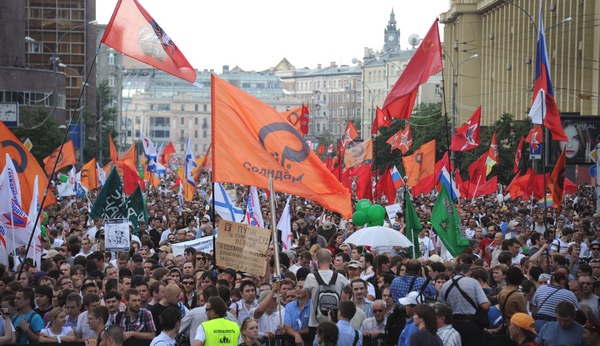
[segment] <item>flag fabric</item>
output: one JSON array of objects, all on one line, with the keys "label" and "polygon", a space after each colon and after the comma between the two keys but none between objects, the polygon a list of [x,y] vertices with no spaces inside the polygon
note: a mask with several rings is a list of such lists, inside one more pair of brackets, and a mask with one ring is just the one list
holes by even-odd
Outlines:
[{"label": "flag fabric", "polygon": [[324,153],[324,144],[320,144],[317,149],[317,153],[319,153],[321,155],[325,154]]},{"label": "flag fabric", "polygon": [[293,239],[291,228],[291,217],[290,208],[291,194],[287,199],[286,204],[277,225],[277,229],[281,231],[281,239],[283,250],[290,250],[292,245],[292,237]]},{"label": "flag fabric", "polygon": [[434,229],[446,248],[454,258],[456,257],[468,247],[469,241],[463,235],[459,227],[460,218],[457,210],[449,194],[444,185],[443,185],[438,195],[431,214],[431,221]]},{"label": "flag fabric", "polygon": [[105,183],[107,176],[106,177],[106,172],[101,168],[97,162],[96,163],[96,170],[99,183],[103,186]]},{"label": "flag fabric", "polygon": [[344,164],[346,168],[350,168],[358,166],[366,162],[367,164],[373,160],[373,139],[370,139],[361,143],[357,143],[353,146],[345,150],[344,159]]},{"label": "flag fabric", "polygon": [[[0,120],[0,167],[4,167],[7,163],[5,154],[8,154],[12,160],[16,168],[21,186],[21,190],[24,201],[23,206],[24,210],[29,210],[31,197],[33,194],[33,185],[35,177],[38,176],[38,200],[43,198],[48,181],[44,171],[35,158],[5,125]],[[56,199],[52,193],[48,192],[43,208],[56,203]]]},{"label": "flag fabric", "polygon": [[480,144],[480,134],[481,130],[480,126],[481,118],[481,106],[479,106],[466,123],[462,126],[456,129],[455,133],[452,137],[451,146],[451,151],[458,152],[463,152],[471,150],[479,146]]},{"label": "flag fabric", "polygon": [[348,121],[347,124],[346,128],[341,140],[341,147],[346,148],[352,141],[358,137],[359,137],[359,134],[353,122]]},{"label": "flag fabric", "polygon": [[403,155],[408,151],[412,144],[412,134],[410,124],[407,124],[405,128],[400,130],[395,134],[390,137],[386,142],[386,143],[390,144],[391,148],[390,153],[395,149],[399,149]]},{"label": "flag fabric", "polygon": [[196,168],[196,164],[193,153],[192,154],[191,139],[189,135],[188,135],[186,151],[185,163],[184,167],[185,171],[186,182],[191,186],[189,187],[195,189],[196,185],[193,173],[193,169]]},{"label": "flag fabric", "polygon": [[114,161],[115,165],[118,161],[121,161],[125,163],[130,165],[131,168],[135,169],[135,165],[137,164],[137,152],[135,142],[129,149],[122,154],[118,156],[118,157],[117,161]]},{"label": "flag fabric", "polygon": [[[175,154],[177,152],[176,151],[171,141],[170,140],[166,147],[162,150],[161,156],[160,163],[165,166],[167,166],[171,154]],[[189,144],[189,135],[188,137],[188,146]]]},{"label": "flag fabric", "polygon": [[191,83],[196,80],[196,72],[169,36],[140,4],[137,0],[119,0],[102,38],[101,42],[126,55]]},{"label": "flag fabric", "polygon": [[384,195],[386,197],[388,204],[392,204],[395,202],[397,189],[393,180],[392,175],[392,168],[387,167],[377,183],[376,188],[377,192],[376,197],[380,197]]},{"label": "flag fabric", "polygon": [[486,176],[490,173],[493,166],[497,164],[499,164],[499,157],[498,146],[497,142],[496,131],[494,131],[493,135],[488,152],[488,156],[486,159]]},{"label": "flag fabric", "polygon": [[544,142],[542,125],[538,125],[530,130],[527,137],[526,137],[525,141],[530,144],[530,148],[533,150],[538,150],[540,144]]},{"label": "flag fabric", "polygon": [[[31,245],[27,254],[27,258],[32,258],[37,265],[39,270],[41,267],[41,259],[43,250],[42,246],[41,237],[41,225],[42,219],[40,218],[35,229],[32,228],[41,209],[38,197],[38,189],[34,188],[29,210],[28,217],[31,223],[31,231],[33,231],[33,236]],[[34,180],[34,187],[38,186],[38,176]]]},{"label": "flag fabric", "polygon": [[122,216],[126,218],[133,224],[134,232],[139,231],[139,222],[143,221],[148,225],[148,217],[146,208],[146,204],[144,200],[141,186],[137,186],[133,193],[129,196],[127,198],[121,206],[121,210]]},{"label": "flag fabric", "polygon": [[367,199],[373,202],[373,197],[372,188],[373,186],[371,176],[372,178],[371,171],[372,165],[366,163],[356,168],[354,173],[357,178],[355,182],[356,184],[356,195],[358,199]]},{"label": "flag fabric", "polygon": [[401,176],[395,165],[391,168],[390,174],[395,187],[397,189],[402,186],[404,186],[404,181]]},{"label": "flag fabric", "polygon": [[182,169],[178,169],[177,174],[183,186],[183,189],[184,201],[188,202],[192,201],[195,195],[196,191],[196,189],[191,185],[187,182],[187,179],[185,174],[185,170],[183,167]]},{"label": "flag fabric", "polygon": [[498,182],[497,175],[488,180],[480,180],[478,185],[476,181],[472,183],[470,181],[466,181],[462,184],[470,184],[470,189],[468,186],[464,189],[467,191],[464,198],[472,198],[491,194],[495,194],[498,190]]},{"label": "flag fabric", "polygon": [[522,134],[518,145],[516,149],[514,163],[513,168],[513,172],[515,173],[519,172],[519,167],[522,155],[522,152],[524,137]]},{"label": "flag fabric", "polygon": [[406,250],[412,257],[414,259],[421,257],[421,255],[419,243],[418,236],[422,229],[423,228],[417,213],[413,206],[412,199],[407,189],[405,192],[404,204],[405,202],[405,222],[406,226],[405,231],[407,237],[413,245],[413,246]]},{"label": "flag fabric", "polygon": [[273,174],[274,187],[276,191],[288,193],[315,201],[327,209],[339,212],[346,218],[350,218],[352,214],[352,207],[349,193],[321,162],[305,141],[287,120],[270,106],[212,74],[211,79],[213,113],[212,111],[213,134],[212,138],[213,164],[213,182],[226,182],[268,188],[269,173]]},{"label": "flag fabric", "polygon": [[145,184],[143,179],[139,175],[137,171],[133,170],[128,166],[124,165],[123,168],[123,189],[126,195],[132,195],[138,186],[145,190]]},{"label": "flag fabric", "polygon": [[[408,178],[407,185],[411,187],[416,186],[418,183],[426,178],[434,175],[436,141],[434,140],[424,144],[416,151],[411,155],[402,157],[402,161],[405,169],[406,175]],[[433,178],[431,181],[431,186],[430,191],[433,187]]]},{"label": "flag fabric", "polygon": [[112,133],[110,133],[109,136],[109,143],[110,157],[113,162],[117,162],[118,160],[118,152],[115,145],[112,137]]},{"label": "flag fabric", "polygon": [[436,19],[406,67],[387,96],[382,107],[383,112],[394,118],[398,118],[409,119],[412,112],[418,91],[420,85],[425,83],[432,75],[442,71],[442,50],[438,28],[438,20]]},{"label": "flag fabric", "polygon": [[542,3],[540,0],[537,43],[536,54],[536,80],[533,92],[532,105],[529,114],[534,124],[542,124],[547,127],[552,135],[552,139],[558,141],[570,141],[565,133],[561,123],[560,114],[554,98],[554,93],[552,83],[550,76],[550,67],[545,40],[543,19],[542,12]]},{"label": "flag fabric", "polygon": [[447,169],[445,165],[444,165],[439,175],[439,180],[440,184],[445,186],[447,191],[449,191],[452,200],[454,200],[461,197],[460,191],[456,183],[456,182],[457,181],[452,179],[450,173]]},{"label": "flag fabric", "polygon": [[302,136],[305,136],[308,132],[309,123],[309,119],[307,115],[309,114],[308,108],[304,105],[293,109],[282,113],[283,116],[291,123]]},{"label": "flag fabric", "polygon": [[221,183],[215,183],[214,194],[210,198],[209,203],[212,204],[212,199],[214,198],[215,211],[217,212],[222,219],[229,221],[236,222],[240,222],[244,219],[245,211],[241,208],[237,207],[231,200],[229,196]]},{"label": "flag fabric", "polygon": [[88,191],[93,190],[98,188],[98,177],[96,157],[89,161],[89,162],[82,166],[81,173],[81,185],[87,189]]},{"label": "flag fabric", "polygon": [[375,120],[374,118],[371,130],[371,134],[376,135],[377,135],[379,128],[384,127],[389,127],[391,124],[391,120],[393,120],[378,107],[376,107]]},{"label": "flag fabric", "polygon": [[148,171],[153,173],[157,171],[157,151],[154,145],[150,139],[146,136],[144,132],[140,130],[140,138],[142,142],[145,155],[147,161]]},{"label": "flag fabric", "polygon": [[179,190],[177,196],[178,194],[178,207],[180,215],[183,211],[184,199],[184,187],[181,179],[178,178],[178,184]]},{"label": "flag fabric", "polygon": [[49,175],[51,174],[56,162],[56,171],[68,166],[76,164],[77,162],[74,146],[72,140],[68,140],[70,141],[65,142],[61,153],[59,157],[60,146],[54,150],[50,155],[43,159],[45,172]]},{"label": "flag fabric", "polygon": [[257,188],[253,186],[250,189],[250,194],[248,195],[246,209],[246,223],[251,226],[263,228],[264,224],[261,212],[261,208],[258,195]]},{"label": "flag fabric", "polygon": [[123,201],[123,186],[120,178],[115,168],[113,167],[97,197],[90,212],[90,216],[93,218],[99,217],[106,218],[116,218],[120,217],[122,213],[120,208]]},{"label": "flag fabric", "polygon": [[472,182],[476,182],[481,179],[484,181],[487,175],[486,172],[487,168],[486,163],[488,155],[488,152],[485,152],[475,161],[469,165],[468,170],[469,176]]},{"label": "flag fabric", "polygon": [[565,173],[566,163],[566,151],[564,148],[550,176],[549,183],[551,185],[552,201],[552,206],[560,210],[560,208],[564,196],[565,182],[566,177]]}]

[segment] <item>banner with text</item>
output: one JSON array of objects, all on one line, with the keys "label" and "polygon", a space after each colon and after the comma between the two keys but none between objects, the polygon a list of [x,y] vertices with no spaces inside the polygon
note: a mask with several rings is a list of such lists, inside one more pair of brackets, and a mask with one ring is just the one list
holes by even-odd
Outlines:
[{"label": "banner with text", "polygon": [[211,236],[207,236],[201,238],[179,243],[172,244],[172,251],[175,256],[179,255],[183,255],[186,248],[193,247],[197,251],[201,251],[205,253],[210,253],[213,249],[213,241],[212,243],[213,237]]},{"label": "banner with text", "polygon": [[243,272],[258,275],[264,275],[266,268],[266,256],[269,244],[271,234],[270,230],[251,226],[244,224],[221,220],[218,227],[219,233],[216,243],[216,262],[219,267],[230,268]]}]

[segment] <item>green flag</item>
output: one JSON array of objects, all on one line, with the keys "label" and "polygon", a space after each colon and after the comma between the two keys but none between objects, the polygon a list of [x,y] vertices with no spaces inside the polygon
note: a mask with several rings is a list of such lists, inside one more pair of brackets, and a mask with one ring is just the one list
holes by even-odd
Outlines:
[{"label": "green flag", "polygon": [[421,223],[417,213],[413,206],[411,196],[407,189],[405,192],[405,220],[406,226],[405,230],[407,238],[413,243],[413,246],[406,250],[410,254],[414,260],[422,255],[421,254],[418,237],[419,234],[422,229]]},{"label": "green flag", "polygon": [[469,243],[467,239],[463,237],[462,233],[459,228],[460,217],[456,208],[443,183],[432,211],[431,221],[434,229],[438,236],[452,256],[456,257],[468,247]]},{"label": "green flag", "polygon": [[135,233],[139,232],[139,222],[144,221],[147,225],[148,217],[146,207],[144,200],[142,191],[139,185],[138,186],[132,195],[129,196],[125,201],[122,206],[122,210],[125,218],[126,218],[133,224]]},{"label": "green flag", "polygon": [[124,193],[123,192],[123,186],[120,178],[118,175],[115,167],[113,167],[102,188],[90,212],[90,216],[93,218],[100,217],[106,219],[118,218],[123,217],[121,206],[123,202]]}]

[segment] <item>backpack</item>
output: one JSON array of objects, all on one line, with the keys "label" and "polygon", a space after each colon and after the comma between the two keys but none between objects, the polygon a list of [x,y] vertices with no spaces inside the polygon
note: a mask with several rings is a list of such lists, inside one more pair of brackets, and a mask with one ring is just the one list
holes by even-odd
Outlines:
[{"label": "backpack", "polygon": [[338,308],[340,300],[340,296],[336,290],[335,284],[336,284],[338,273],[334,271],[329,284],[325,284],[323,279],[317,271],[314,275],[319,285],[315,307],[315,316],[317,319],[322,318],[326,319],[330,310],[333,310]]}]

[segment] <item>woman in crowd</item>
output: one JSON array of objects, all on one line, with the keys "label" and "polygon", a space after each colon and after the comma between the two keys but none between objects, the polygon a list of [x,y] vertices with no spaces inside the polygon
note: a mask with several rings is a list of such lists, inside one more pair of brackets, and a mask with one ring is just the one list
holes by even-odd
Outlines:
[{"label": "woman in crowd", "polygon": [[257,321],[250,317],[244,319],[241,325],[240,330],[240,337],[241,341],[238,346],[259,346],[262,344],[258,340],[258,325]]},{"label": "woman in crowd", "polygon": [[419,328],[419,330],[415,332],[410,336],[409,343],[410,346],[419,346],[423,345],[442,346],[443,344],[437,333],[437,316],[434,308],[427,304],[419,304],[414,309],[414,315],[413,317],[415,326]]},{"label": "woman in crowd", "polygon": [[340,245],[343,243],[343,239],[342,234],[341,232],[335,232],[329,240],[329,243],[327,244],[327,248],[332,254],[337,250],[338,250]]},{"label": "woman in crowd", "polygon": [[65,327],[66,319],[66,312],[61,308],[54,308],[50,313],[50,321],[47,327],[41,330],[39,336],[39,343],[51,343],[72,342],[76,341],[75,334],[71,327]]}]

